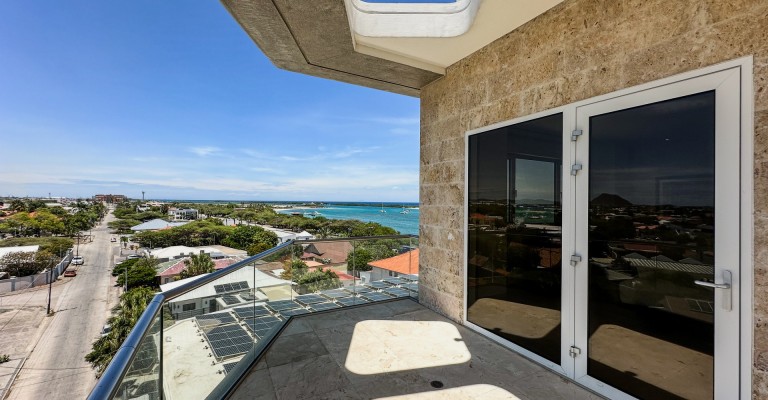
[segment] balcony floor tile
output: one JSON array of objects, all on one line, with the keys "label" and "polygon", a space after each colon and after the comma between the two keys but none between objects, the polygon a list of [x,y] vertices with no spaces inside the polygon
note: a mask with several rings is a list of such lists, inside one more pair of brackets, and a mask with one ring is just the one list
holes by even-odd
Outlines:
[{"label": "balcony floor tile", "polygon": [[591,399],[600,397],[480,335],[447,319],[408,298],[330,312],[294,317],[237,389],[233,398],[286,399],[406,399],[421,400],[442,398],[461,399]]}]

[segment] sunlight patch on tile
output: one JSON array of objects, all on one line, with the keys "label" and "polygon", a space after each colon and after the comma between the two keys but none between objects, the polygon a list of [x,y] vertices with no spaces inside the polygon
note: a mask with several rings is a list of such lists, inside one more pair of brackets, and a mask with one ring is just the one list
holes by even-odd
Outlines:
[{"label": "sunlight patch on tile", "polygon": [[499,400],[503,399],[514,400],[520,400],[518,397],[504,389],[493,385],[485,384],[476,384],[447,389],[416,393],[380,398],[378,400],[410,400],[453,399],[457,400],[468,399]]},{"label": "sunlight patch on tile", "polygon": [[470,361],[471,356],[457,328],[449,323],[438,321],[413,321],[369,320],[356,323],[345,364],[345,367],[351,372],[362,375],[366,375],[413,370],[465,363]]}]

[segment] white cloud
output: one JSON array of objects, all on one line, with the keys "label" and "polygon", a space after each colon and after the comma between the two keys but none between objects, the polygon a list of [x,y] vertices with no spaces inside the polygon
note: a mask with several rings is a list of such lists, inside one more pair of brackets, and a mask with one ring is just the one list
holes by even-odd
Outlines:
[{"label": "white cloud", "polygon": [[201,147],[192,147],[187,150],[199,156],[204,157],[217,153],[221,152],[223,150],[219,148],[211,146],[205,146]]}]

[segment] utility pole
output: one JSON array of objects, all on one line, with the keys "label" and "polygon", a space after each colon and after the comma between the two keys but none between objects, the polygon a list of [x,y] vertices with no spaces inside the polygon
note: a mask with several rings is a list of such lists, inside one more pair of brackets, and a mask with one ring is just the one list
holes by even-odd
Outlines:
[{"label": "utility pole", "polygon": [[53,271],[53,262],[56,258],[52,258],[51,264],[52,264],[50,268],[49,269],[49,290],[48,294],[47,311],[47,315],[51,315],[51,297],[52,291]]},{"label": "utility pole", "polygon": [[142,191],[142,202],[146,201],[145,200],[145,191]]}]

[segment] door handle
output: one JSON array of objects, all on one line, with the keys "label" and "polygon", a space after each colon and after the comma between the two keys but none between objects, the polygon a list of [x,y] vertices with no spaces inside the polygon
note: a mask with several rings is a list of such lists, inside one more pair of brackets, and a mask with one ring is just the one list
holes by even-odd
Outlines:
[{"label": "door handle", "polygon": [[732,280],[732,275],[731,271],[727,270],[722,270],[722,283],[716,283],[698,280],[693,281],[695,284],[700,286],[709,287],[715,289],[719,289],[723,290],[722,297],[722,308],[727,311],[732,311],[732,292],[731,288]]},{"label": "door handle", "polygon": [[730,289],[731,285],[726,283],[722,284],[712,283],[711,282],[696,280],[694,283],[700,286],[708,287],[712,288],[721,289]]}]

